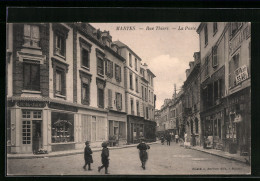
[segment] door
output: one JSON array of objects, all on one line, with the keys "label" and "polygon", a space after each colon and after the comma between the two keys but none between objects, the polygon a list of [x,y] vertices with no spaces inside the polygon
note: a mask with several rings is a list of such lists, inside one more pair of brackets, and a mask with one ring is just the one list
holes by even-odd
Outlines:
[{"label": "door", "polygon": [[33,153],[37,153],[37,152],[41,147],[42,149],[42,121],[40,120],[33,120],[32,123],[32,147]]},{"label": "door", "polygon": [[32,138],[31,129],[32,131],[31,126],[31,122],[32,121],[24,119],[26,120],[22,120],[22,143],[21,150],[22,148],[21,152],[26,153],[31,153],[32,151]]},{"label": "door", "polygon": [[134,134],[133,136],[134,128],[133,129],[134,124],[132,123],[131,122],[130,133],[130,142],[133,143],[133,138]]}]

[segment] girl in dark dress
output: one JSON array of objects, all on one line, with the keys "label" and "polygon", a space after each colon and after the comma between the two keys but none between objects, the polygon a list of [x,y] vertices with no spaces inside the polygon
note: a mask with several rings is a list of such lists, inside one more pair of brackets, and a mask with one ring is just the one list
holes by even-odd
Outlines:
[{"label": "girl in dark dress", "polygon": [[151,148],[150,147],[150,146],[145,143],[143,139],[141,139],[141,143],[136,147],[139,149],[139,155],[142,165],[141,167],[145,170],[145,166],[146,162],[148,159],[148,155],[146,150]]},{"label": "girl in dark dress", "polygon": [[91,149],[88,141],[86,141],[85,144],[86,145],[84,151],[84,155],[85,165],[83,167],[84,170],[86,170],[86,165],[88,165],[88,170],[92,170],[91,167],[91,163],[93,163],[92,152],[92,150]]},{"label": "girl in dark dress", "polygon": [[108,143],[104,142],[102,144],[103,149],[102,150],[101,156],[102,166],[98,167],[98,171],[99,173],[101,169],[105,167],[105,174],[110,174],[108,173],[109,161],[109,149],[107,148],[107,144]]}]

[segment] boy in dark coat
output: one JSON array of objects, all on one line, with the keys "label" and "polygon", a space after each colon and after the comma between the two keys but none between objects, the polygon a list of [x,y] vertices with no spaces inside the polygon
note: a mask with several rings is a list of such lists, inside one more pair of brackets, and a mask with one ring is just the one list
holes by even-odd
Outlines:
[{"label": "boy in dark coat", "polygon": [[144,139],[139,140],[142,142],[137,146],[137,149],[139,149],[139,155],[142,165],[141,167],[145,170],[145,166],[146,162],[148,159],[148,155],[146,150],[151,148],[150,147],[150,146],[145,143],[144,140]]},{"label": "boy in dark coat", "polygon": [[102,166],[98,167],[98,171],[99,173],[101,169],[105,167],[105,174],[110,174],[108,173],[109,161],[109,149],[107,148],[107,144],[108,143],[104,142],[102,144],[103,149],[102,150],[101,156]]},{"label": "boy in dark coat", "polygon": [[91,163],[93,163],[93,159],[91,153],[92,155],[92,151],[91,149],[88,141],[86,141],[85,144],[86,146],[84,150],[84,155],[85,165],[83,167],[84,170],[86,170],[86,165],[88,165],[88,170],[92,170],[91,167]]}]

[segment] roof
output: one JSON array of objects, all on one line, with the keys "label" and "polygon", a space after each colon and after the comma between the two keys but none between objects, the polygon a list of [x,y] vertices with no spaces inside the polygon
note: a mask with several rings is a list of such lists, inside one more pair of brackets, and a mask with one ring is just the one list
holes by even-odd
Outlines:
[{"label": "roof", "polygon": [[196,32],[199,34],[206,23],[200,23],[199,27],[197,28]]},{"label": "roof", "polygon": [[154,76],[152,77],[157,77],[150,71],[152,70],[148,69],[146,70],[152,75]]},{"label": "roof", "polygon": [[126,48],[133,54],[141,61],[142,59],[129,47],[125,44],[118,40],[119,41],[116,41],[112,42],[118,46],[118,47],[122,48]]}]

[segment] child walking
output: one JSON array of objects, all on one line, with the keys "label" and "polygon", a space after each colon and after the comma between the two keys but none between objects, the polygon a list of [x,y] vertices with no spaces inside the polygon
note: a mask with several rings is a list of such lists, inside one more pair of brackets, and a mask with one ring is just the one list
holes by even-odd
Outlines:
[{"label": "child walking", "polygon": [[108,173],[109,161],[109,149],[107,148],[107,144],[108,143],[104,142],[102,144],[103,149],[102,150],[101,156],[102,166],[98,167],[98,171],[99,173],[101,169],[105,167],[105,174],[110,174]]},{"label": "child walking", "polygon": [[93,163],[92,152],[91,147],[90,149],[90,145],[88,141],[86,141],[85,144],[86,145],[84,151],[84,155],[85,165],[83,167],[84,170],[86,170],[86,165],[88,165],[88,170],[92,170],[91,167],[91,163]]}]

